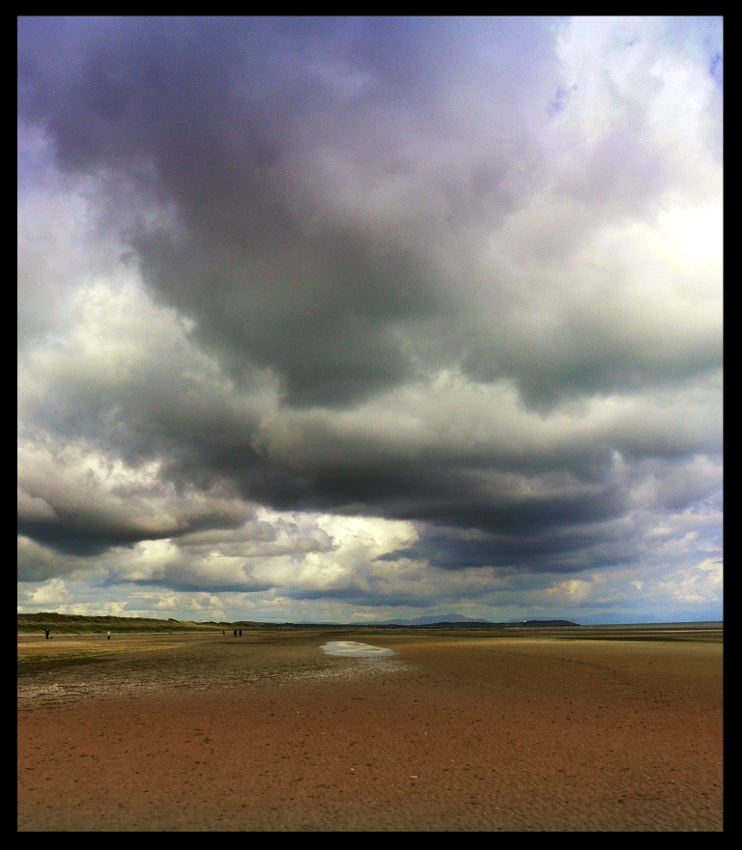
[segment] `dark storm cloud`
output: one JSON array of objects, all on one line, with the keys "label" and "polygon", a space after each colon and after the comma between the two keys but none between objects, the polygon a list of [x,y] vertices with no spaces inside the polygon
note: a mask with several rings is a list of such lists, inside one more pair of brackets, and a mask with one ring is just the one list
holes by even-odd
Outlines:
[{"label": "dark storm cloud", "polygon": [[[380,556],[379,560],[391,561],[403,557],[426,560],[442,569],[451,570],[486,567],[523,569],[541,573],[572,573],[618,565],[628,561],[637,554],[637,548],[621,528],[612,529],[604,524],[578,527],[566,523],[558,530],[525,533],[519,526],[507,526],[511,534],[481,533],[474,536],[467,532],[456,534],[459,529],[428,527],[422,529],[419,540],[410,547]],[[569,518],[576,525],[576,518],[573,511]],[[470,520],[465,527],[470,530],[473,524]]]},{"label": "dark storm cloud", "polygon": [[229,515],[215,511],[191,517],[178,527],[163,524],[161,528],[151,527],[153,523],[126,522],[128,518],[112,513],[86,516],[79,508],[66,516],[57,508],[58,517],[53,520],[18,518],[18,533],[28,537],[60,553],[81,556],[98,555],[112,548],[131,546],[143,540],[154,540],[176,537],[197,532],[201,529],[229,529],[243,525],[245,518],[245,513]]},{"label": "dark storm cloud", "polygon": [[[76,171],[109,173],[117,214],[121,209],[116,180],[122,178],[144,198],[175,204],[180,233],[130,233],[154,291],[196,320],[196,334],[214,348],[237,379],[251,363],[275,371],[291,404],[346,405],[414,376],[435,338],[445,363],[458,363],[477,380],[513,379],[530,405],[552,405],[565,395],[657,386],[720,367],[721,349],[717,331],[687,328],[678,347],[674,329],[646,341],[619,322],[601,323],[592,304],[564,305],[525,347],[512,317],[523,307],[503,271],[480,264],[484,236],[548,179],[544,157],[527,131],[528,123],[545,124],[548,78],[555,73],[554,45],[561,26],[549,20],[413,20],[155,19],[25,20],[20,25],[21,115],[45,123],[62,166]],[[564,244],[584,238],[597,223],[647,211],[671,183],[661,149],[647,140],[641,103],[620,103],[605,139],[583,157],[578,175],[564,177],[559,191],[570,200],[571,233],[560,227],[552,238]],[[462,307],[455,290],[472,290],[475,304]],[[478,303],[484,325],[463,315]],[[543,239],[558,225],[540,221]],[[442,270],[442,253],[459,268]]]},{"label": "dark storm cloud", "polygon": [[[644,24],[648,34],[585,32],[565,21],[540,19],[22,18],[19,22],[19,116],[47,142],[56,207],[41,192],[22,217],[21,317],[24,358],[20,533],[57,552],[83,558],[173,538],[187,550],[196,531],[245,529],[254,502],[277,509],[415,521],[420,539],[376,556],[377,565],[407,557],[452,571],[492,567],[560,573],[620,564],[639,550],[632,530],[620,522],[635,511],[683,510],[720,487],[720,333],[714,227],[698,257],[681,251],[699,222],[673,214],[673,198],[713,206],[720,196],[714,132],[721,118],[714,73],[709,91],[688,70],[696,56],[680,22]],[[284,580],[194,566],[189,557],[126,580],[185,588],[265,590]],[[363,599],[363,583],[314,587],[308,578],[295,597]],[[714,54],[720,26],[702,25],[700,38]],[[427,591],[396,588],[384,598],[423,599]],[[301,563],[302,539],[292,536],[289,548]],[[79,228],[58,226],[65,208]],[[695,89],[672,88],[685,72]],[[85,201],[66,208],[65,192]]]},{"label": "dark storm cloud", "polygon": [[[212,344],[238,376],[247,362],[270,367],[281,377],[289,402],[345,404],[409,377],[414,369],[403,344],[405,327],[440,315],[438,271],[428,252],[432,240],[450,238],[452,230],[497,219],[512,207],[526,168],[522,131],[499,106],[508,83],[523,89],[524,66],[511,67],[515,45],[492,22],[392,21],[196,20],[121,19],[22,21],[20,42],[21,114],[44,123],[53,138],[59,163],[71,171],[102,171],[124,177],[145,197],[175,203],[182,236],[131,234],[155,291],[197,321],[197,333]],[[517,37],[539,50],[549,41],[545,22],[524,23]],[[483,99],[478,112],[456,104],[462,84]],[[477,55],[491,32],[490,61]],[[484,134],[484,126],[495,121],[495,137]],[[433,46],[448,36],[445,53]],[[542,61],[532,50],[528,63]]]},{"label": "dark storm cloud", "polygon": [[99,555],[113,547],[132,545],[142,539],[142,531],[125,534],[98,534],[94,531],[71,527],[62,521],[58,522],[30,521],[18,518],[18,533],[28,537],[60,553],[81,556],[90,556]]}]

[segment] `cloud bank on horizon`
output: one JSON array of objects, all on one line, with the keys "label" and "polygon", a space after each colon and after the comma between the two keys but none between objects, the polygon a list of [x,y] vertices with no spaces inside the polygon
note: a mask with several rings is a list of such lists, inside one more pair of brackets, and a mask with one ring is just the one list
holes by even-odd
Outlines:
[{"label": "cloud bank on horizon", "polygon": [[207,619],[379,620],[449,610],[495,620],[552,616],[587,622],[722,618],[722,20],[714,18],[370,18],[19,18],[19,609]]}]

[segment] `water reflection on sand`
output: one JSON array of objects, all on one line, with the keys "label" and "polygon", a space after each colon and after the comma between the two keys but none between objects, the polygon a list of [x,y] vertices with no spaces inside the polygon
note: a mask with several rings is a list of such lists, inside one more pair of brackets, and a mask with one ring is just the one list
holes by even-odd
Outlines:
[{"label": "water reflection on sand", "polygon": [[385,648],[354,641],[333,641],[323,644],[321,648],[327,655],[358,657],[378,657],[391,656],[396,654],[393,650]]}]

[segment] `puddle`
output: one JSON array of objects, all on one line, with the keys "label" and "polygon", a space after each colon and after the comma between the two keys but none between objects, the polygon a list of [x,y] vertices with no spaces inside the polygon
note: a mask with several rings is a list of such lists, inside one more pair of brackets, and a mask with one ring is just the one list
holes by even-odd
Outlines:
[{"label": "puddle", "polygon": [[372,658],[377,657],[391,656],[396,654],[393,650],[385,648],[353,641],[331,641],[321,646],[321,648],[327,655],[339,656]]}]

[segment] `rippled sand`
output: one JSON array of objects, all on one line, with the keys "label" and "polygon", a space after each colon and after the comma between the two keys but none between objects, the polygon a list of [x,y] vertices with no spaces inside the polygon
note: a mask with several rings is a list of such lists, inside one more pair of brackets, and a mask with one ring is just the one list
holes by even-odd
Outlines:
[{"label": "rippled sand", "polygon": [[[246,633],[242,639],[216,634],[64,638],[19,638],[20,659],[47,656],[71,663],[77,654],[87,663],[18,676],[18,825],[20,830],[714,830],[722,829],[722,643],[702,641],[559,640],[549,636],[490,636],[427,632],[387,633]],[[319,648],[328,641],[352,639],[394,649],[395,656],[371,658],[332,657]]]}]

